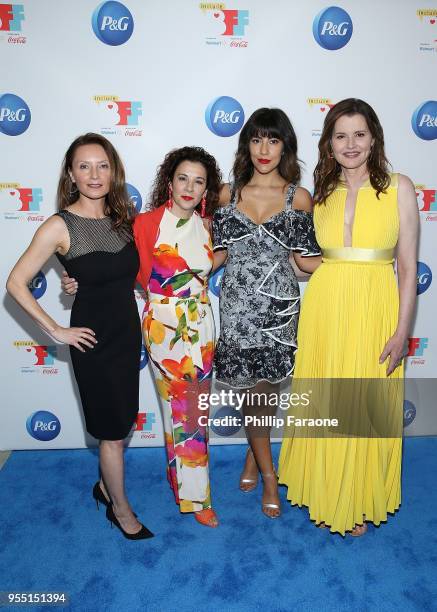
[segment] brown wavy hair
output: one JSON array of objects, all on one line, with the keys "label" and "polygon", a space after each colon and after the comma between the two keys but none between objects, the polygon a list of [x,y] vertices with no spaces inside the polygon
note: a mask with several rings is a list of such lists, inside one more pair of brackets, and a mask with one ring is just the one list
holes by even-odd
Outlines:
[{"label": "brown wavy hair", "polygon": [[60,212],[78,200],[80,195],[77,189],[75,189],[69,173],[72,169],[73,159],[78,148],[84,145],[94,144],[99,145],[104,149],[109,161],[111,172],[110,188],[105,200],[105,214],[111,218],[113,229],[127,228],[131,225],[135,211],[134,207],[129,199],[126,188],[124,167],[119,155],[110,141],[97,133],[87,133],[75,139],[68,148],[62,164],[57,193],[57,205]]},{"label": "brown wavy hair", "polygon": [[[172,181],[177,167],[184,161],[199,163],[205,168],[207,176],[206,189],[207,189],[206,202],[206,215],[211,217],[218,204],[219,198],[219,193],[222,181],[222,175],[215,158],[202,148],[193,146],[188,146],[170,151],[165,157],[161,165],[158,167],[156,176],[153,183],[149,206],[151,209],[156,208],[162,205],[168,200],[169,194],[169,185]],[[200,203],[195,210],[200,212]]]},{"label": "brown wavy hair", "polygon": [[249,145],[252,138],[257,137],[277,138],[282,141],[284,148],[278,168],[280,176],[289,183],[299,184],[301,176],[301,170],[297,152],[297,138],[291,122],[285,112],[278,108],[260,108],[253,112],[241,130],[235,160],[232,171],[234,192],[240,196],[242,190],[252,178],[254,171],[254,167],[250,158]]},{"label": "brown wavy hair", "polygon": [[390,184],[389,163],[385,155],[383,129],[375,112],[369,104],[362,100],[354,98],[349,98],[339,102],[330,109],[325,119],[322,133],[318,144],[319,154],[319,159],[314,172],[314,200],[316,204],[324,203],[336,188],[340,180],[341,166],[332,155],[331,141],[336,121],[344,115],[349,116],[359,114],[363,116],[374,140],[367,162],[370,182],[375,191],[378,198],[380,193],[384,193]]}]

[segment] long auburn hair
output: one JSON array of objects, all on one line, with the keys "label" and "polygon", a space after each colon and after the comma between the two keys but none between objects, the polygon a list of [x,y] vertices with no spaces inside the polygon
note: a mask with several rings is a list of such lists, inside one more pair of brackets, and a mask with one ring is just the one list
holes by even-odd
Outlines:
[{"label": "long auburn hair", "polygon": [[291,122],[285,112],[278,108],[260,108],[253,112],[241,130],[235,160],[232,171],[234,182],[234,191],[240,196],[242,190],[252,178],[254,171],[254,167],[250,158],[249,145],[252,138],[257,137],[277,138],[283,142],[284,148],[278,168],[279,175],[289,183],[299,184],[301,176],[301,170],[297,152],[297,138]]},{"label": "long auburn hair", "polygon": [[111,171],[110,189],[105,199],[105,214],[111,218],[113,229],[127,228],[131,225],[135,209],[129,199],[126,188],[124,167],[119,155],[111,142],[101,135],[91,132],[80,136],[73,141],[66,152],[62,165],[57,194],[57,205],[60,212],[78,200],[80,196],[79,191],[73,189],[74,184],[70,177],[69,171],[71,171],[75,153],[80,146],[93,144],[100,145],[104,150],[108,158]]},{"label": "long auburn hair", "polygon": [[349,98],[339,102],[330,109],[325,119],[322,133],[318,144],[319,154],[318,162],[314,171],[314,200],[316,204],[324,203],[336,188],[340,180],[341,167],[332,154],[331,141],[336,121],[344,115],[351,116],[357,114],[363,115],[374,141],[367,161],[370,183],[375,190],[378,198],[380,193],[384,193],[390,184],[389,163],[385,155],[383,129],[373,108],[365,101],[355,98]]},{"label": "long auburn hair", "polygon": [[[153,209],[158,207],[165,203],[169,197],[169,185],[172,181],[177,168],[184,161],[199,163],[205,168],[207,176],[206,185],[207,192],[206,199],[206,215],[211,217],[216,208],[219,200],[219,193],[222,181],[222,175],[215,158],[202,148],[194,146],[188,146],[170,151],[165,157],[161,165],[158,167],[156,176],[152,186],[149,206]],[[195,210],[199,212],[201,207],[199,203]]]}]

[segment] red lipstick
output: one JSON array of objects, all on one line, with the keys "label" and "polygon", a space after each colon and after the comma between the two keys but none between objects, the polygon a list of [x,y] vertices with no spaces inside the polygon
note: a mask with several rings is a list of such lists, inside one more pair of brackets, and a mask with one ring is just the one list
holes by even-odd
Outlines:
[{"label": "red lipstick", "polygon": [[190,196],[181,196],[183,200],[188,201],[192,201],[194,198]]},{"label": "red lipstick", "polygon": [[259,157],[258,162],[262,164],[266,164],[270,163],[271,160],[269,159],[260,158]]}]

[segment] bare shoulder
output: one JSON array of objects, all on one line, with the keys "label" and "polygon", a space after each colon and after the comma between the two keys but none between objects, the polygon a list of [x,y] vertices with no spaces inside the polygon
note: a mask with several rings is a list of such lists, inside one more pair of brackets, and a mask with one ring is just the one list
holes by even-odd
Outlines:
[{"label": "bare shoulder", "polygon": [[58,215],[54,215],[45,220],[38,229],[35,235],[42,236],[52,237],[62,239],[68,232],[66,224],[64,220]]},{"label": "bare shoulder", "polygon": [[294,195],[292,207],[296,210],[300,210],[310,212],[312,212],[313,208],[313,202],[312,197],[308,190],[302,187],[297,187]]},{"label": "bare shoulder", "polygon": [[219,206],[225,206],[229,204],[231,200],[231,193],[230,184],[226,183],[221,186],[221,188],[219,194]]},{"label": "bare shoulder", "polygon": [[413,183],[409,177],[405,175],[401,174],[398,174],[398,190],[407,193],[415,192],[415,188]]},{"label": "bare shoulder", "polygon": [[401,210],[412,210],[417,211],[417,199],[415,187],[413,183],[409,177],[401,174],[398,174],[398,205]]}]

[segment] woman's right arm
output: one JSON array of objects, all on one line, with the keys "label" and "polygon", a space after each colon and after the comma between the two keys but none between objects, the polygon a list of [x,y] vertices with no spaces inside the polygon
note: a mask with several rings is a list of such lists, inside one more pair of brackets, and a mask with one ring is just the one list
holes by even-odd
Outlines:
[{"label": "woman's right arm", "polygon": [[88,328],[64,328],[58,325],[39,304],[32,294],[28,287],[29,283],[54,253],[64,249],[68,242],[68,232],[62,219],[58,217],[51,217],[36,232],[30,245],[20,258],[9,275],[6,286],[8,292],[21,307],[29,314],[39,327],[57,341],[75,346],[81,351],[85,352],[81,344],[90,348],[97,342],[94,337],[94,332]]}]

